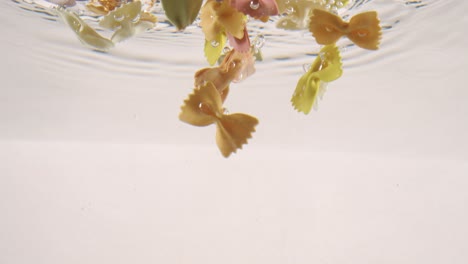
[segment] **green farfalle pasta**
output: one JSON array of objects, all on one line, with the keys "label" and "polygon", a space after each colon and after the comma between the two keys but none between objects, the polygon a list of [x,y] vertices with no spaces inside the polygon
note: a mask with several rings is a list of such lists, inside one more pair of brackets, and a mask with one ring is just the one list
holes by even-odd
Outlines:
[{"label": "green farfalle pasta", "polygon": [[316,103],[317,97],[320,93],[320,89],[323,89],[323,84],[336,80],[342,75],[342,66],[340,54],[338,49],[333,43],[332,45],[328,45],[322,48],[319,54],[312,64],[310,68],[299,80],[291,100],[293,106],[296,110],[305,114],[309,113],[313,105]]}]

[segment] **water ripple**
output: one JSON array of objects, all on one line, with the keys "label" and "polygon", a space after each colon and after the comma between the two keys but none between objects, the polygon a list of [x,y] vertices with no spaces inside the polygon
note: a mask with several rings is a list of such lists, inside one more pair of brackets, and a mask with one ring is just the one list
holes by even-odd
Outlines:
[{"label": "water ripple", "polygon": [[[79,42],[54,13],[52,9],[54,5],[44,0],[12,0],[16,7],[28,11],[32,15],[54,23],[59,22],[61,28],[55,28],[50,32],[45,29],[40,37],[50,43],[32,47],[34,56],[48,64],[46,68],[53,71],[61,67],[72,67],[83,68],[91,67],[109,74],[127,74],[144,77],[159,74],[174,77],[182,76],[187,71],[206,66],[203,56],[203,35],[196,23],[182,32],[176,31],[159,12],[161,7],[156,7],[156,12],[160,21],[155,28],[124,43],[118,44],[116,48],[107,54],[93,51],[80,46]],[[416,19],[421,19],[421,14],[434,15],[441,10],[451,10],[455,12],[454,0],[439,1],[435,0],[404,1],[398,0],[357,0],[352,2],[339,14],[345,18],[364,11],[373,10],[378,11],[383,31],[381,46],[378,51],[369,51],[360,49],[346,39],[342,39],[337,43],[341,49],[345,68],[352,70],[364,70],[378,63],[385,63],[408,56],[416,37],[412,33],[415,29],[412,25]],[[278,70],[284,73],[292,72],[292,67],[300,68],[302,64],[310,63],[320,48],[308,31],[288,31],[275,28],[276,19],[271,19],[269,23],[250,21],[249,26],[249,34],[252,38],[259,34],[264,34],[266,41],[263,51],[264,60],[261,64],[265,64],[272,70]],[[98,18],[84,11],[82,2],[78,2],[78,6],[71,8],[81,15],[84,20],[105,34],[97,25]],[[443,38],[431,41],[431,45],[442,46],[453,39],[448,34],[447,38]],[[173,53],[174,47],[178,48],[178,53]],[[44,23],[43,27],[51,27]]]}]

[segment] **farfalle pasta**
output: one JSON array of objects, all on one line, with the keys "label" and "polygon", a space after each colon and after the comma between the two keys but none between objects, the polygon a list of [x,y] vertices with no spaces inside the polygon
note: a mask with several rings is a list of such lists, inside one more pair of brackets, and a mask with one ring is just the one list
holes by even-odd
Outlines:
[{"label": "farfalle pasta", "polygon": [[255,131],[255,126],[259,123],[256,118],[243,113],[226,114],[222,106],[222,99],[218,91],[210,81],[203,85],[195,88],[192,94],[184,101],[179,118],[182,121],[195,126],[207,126],[212,124],[216,124],[216,142],[223,156],[227,157],[234,153],[243,146]]},{"label": "farfalle pasta", "polygon": [[[312,108],[317,108],[318,101],[323,95],[328,84],[338,79],[343,73],[343,65],[339,48],[336,44],[341,37],[346,36],[359,47],[370,50],[378,50],[382,33],[377,12],[369,11],[355,15],[347,22],[337,15],[339,10],[348,4],[349,0],[167,0],[155,1],[91,0],[84,6],[98,17],[98,25],[113,32],[110,39],[98,33],[77,14],[62,7],[56,7],[57,13],[76,34],[82,43],[93,49],[106,52],[122,41],[155,27],[158,21],[152,11],[155,4],[161,3],[167,18],[176,28],[175,34],[193,24],[198,16],[199,20],[197,25],[204,34],[204,54],[210,67],[204,67],[194,73],[194,90],[183,103],[179,117],[181,121],[194,126],[216,125],[216,143],[222,155],[228,157],[243,147],[252,136],[259,121],[251,115],[242,113],[227,114],[223,105],[231,91],[233,84],[240,83],[256,72],[255,63],[263,60],[261,49],[265,41],[265,36],[259,34],[251,41],[249,34],[249,20],[259,20],[269,23],[276,23],[278,28],[289,30],[309,30],[318,45],[322,45],[315,59],[303,75],[299,78],[290,101],[295,110],[304,114],[309,114]],[[49,0],[62,6],[74,4],[74,0]],[[279,15],[278,19],[269,19]]]},{"label": "farfalle pasta", "polygon": [[342,74],[342,66],[340,53],[337,47],[333,44],[323,47],[319,54],[307,72],[299,80],[291,100],[293,106],[296,110],[305,114],[309,113],[313,105],[317,103],[317,99],[318,95],[323,94],[324,84],[338,79]]},{"label": "farfalle pasta", "polygon": [[244,15],[236,9],[234,7],[230,6],[228,1],[224,1],[208,0],[202,8],[200,14],[200,25],[207,41],[216,41],[219,34],[230,34],[239,39],[243,39],[244,35],[245,22]]},{"label": "farfalle pasta", "polygon": [[107,28],[115,31],[111,38],[114,43],[117,43],[127,39],[137,34],[145,31],[155,26],[153,22],[147,21],[143,21],[140,19],[140,15],[143,11],[141,9],[141,1],[135,1],[124,5],[110,12],[100,21],[99,25],[105,28]]},{"label": "farfalle pasta", "polygon": [[355,15],[350,19],[349,23],[345,22],[338,16],[319,9],[315,9],[312,16],[311,16],[309,28],[316,40],[318,44],[326,45],[334,43],[343,36],[346,36],[358,46],[365,49],[376,50],[378,47],[381,35],[381,31],[380,22],[375,11],[370,11]]}]

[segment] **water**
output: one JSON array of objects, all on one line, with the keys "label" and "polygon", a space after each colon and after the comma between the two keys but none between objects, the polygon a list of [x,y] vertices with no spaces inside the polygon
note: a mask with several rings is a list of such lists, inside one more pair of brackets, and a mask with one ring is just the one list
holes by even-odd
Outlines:
[{"label": "water", "polygon": [[[305,115],[296,112],[289,102],[297,81],[321,50],[308,31],[286,31],[275,27],[276,19],[265,24],[249,21],[249,34],[252,39],[261,34],[265,41],[261,49],[263,61],[256,63],[256,74],[232,86],[226,105],[230,113],[243,112],[257,117],[260,122],[249,144],[228,159],[223,158],[216,147],[214,126],[199,128],[179,122],[178,115],[183,101],[192,90],[194,72],[208,65],[203,55],[203,35],[196,23],[181,33],[168,24],[157,3],[154,12],[160,19],[156,27],[117,45],[107,53],[94,51],[82,45],[71,30],[49,9],[51,5],[44,1],[8,1],[2,1],[1,31],[0,142],[0,224],[1,263],[140,263],[384,263],[467,263],[467,220],[468,130],[466,32],[468,25],[466,0],[413,1],[381,0],[355,1],[339,14],[347,18],[363,11],[378,10],[383,29],[381,45],[378,51],[364,51],[345,39],[339,41],[343,59],[343,77],[328,85],[317,110]],[[82,18],[96,27],[96,18],[83,13]],[[99,30],[107,38],[110,31]]]},{"label": "water", "polygon": [[[465,143],[460,144],[445,136],[446,130],[460,130],[455,117],[461,112],[453,108],[453,99],[460,100],[464,92],[459,85],[450,85],[449,93],[442,93],[441,98],[433,81],[427,84],[429,78],[447,78],[438,85],[461,82],[462,74],[454,74],[467,64],[462,58],[455,60],[458,50],[466,41],[458,27],[466,20],[455,1],[356,1],[340,12],[345,18],[367,10],[378,10],[383,31],[380,50],[374,52],[356,48],[347,38],[339,41],[343,56],[344,76],[331,86],[322,103],[319,111],[305,117],[292,111],[289,100],[305,65],[310,64],[320,49],[308,31],[288,31],[276,28],[274,20],[266,23],[251,21],[249,25],[250,37],[263,36],[266,43],[262,46],[263,61],[256,64],[257,73],[243,82],[235,85],[226,106],[259,117],[261,123],[252,141],[258,146],[276,148],[276,142],[291,148],[310,147],[314,150],[351,151],[358,149],[371,152],[394,149],[396,145],[412,145],[407,151],[416,151],[418,155],[428,153],[420,150],[428,141],[438,149],[432,153],[453,152],[455,156],[464,153]],[[20,88],[3,91],[10,99],[10,105],[3,105],[5,124],[8,128],[1,133],[7,139],[58,140],[90,140],[120,142],[142,142],[170,144],[212,144],[211,132],[186,126],[177,120],[180,104],[192,88],[192,76],[196,70],[208,66],[203,56],[203,38],[201,30],[195,25],[182,32],[169,25],[157,4],[153,10],[160,20],[155,28],[117,45],[108,53],[97,52],[83,46],[69,28],[55,16],[48,2],[7,1],[3,4],[9,15],[3,18],[4,51],[9,63],[4,64],[7,86]],[[415,124],[422,116],[431,120],[438,115],[442,124],[434,128],[426,122]],[[90,16],[82,16],[91,25],[97,28],[97,19]],[[81,1],[72,9],[85,15]],[[448,20],[444,16],[459,17],[462,21]],[[397,130],[391,139],[387,139],[388,131]],[[403,108],[391,104],[397,98]],[[111,31],[100,30],[104,36],[110,36]],[[440,60],[453,61],[440,67]],[[310,131],[314,131],[317,139],[310,139]],[[380,77],[386,79],[387,83],[379,82]],[[408,132],[415,139],[409,141]],[[379,124],[369,126],[370,121]]]}]

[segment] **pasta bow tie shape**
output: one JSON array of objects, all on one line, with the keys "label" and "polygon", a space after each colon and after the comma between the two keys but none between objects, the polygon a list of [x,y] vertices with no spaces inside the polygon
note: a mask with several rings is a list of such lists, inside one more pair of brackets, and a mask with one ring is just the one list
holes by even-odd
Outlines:
[{"label": "pasta bow tie shape", "polygon": [[205,36],[205,39],[210,42],[219,40],[219,34],[230,34],[238,39],[242,39],[244,35],[245,22],[244,15],[236,9],[230,6],[228,2],[226,1],[219,2],[215,0],[208,0],[205,4],[201,9],[200,16],[200,25]]},{"label": "pasta bow tie shape", "polygon": [[100,21],[99,25],[112,30],[116,30],[110,39],[115,43],[120,42],[129,38],[141,32],[143,32],[153,27],[154,27],[154,23],[149,21],[144,21],[140,19],[141,7],[141,1],[134,1],[126,4],[110,12]]},{"label": "pasta bow tie shape", "polygon": [[317,96],[323,93],[323,84],[336,80],[342,75],[342,66],[340,54],[337,47],[333,44],[324,47],[320,52],[308,71],[302,76],[298,82],[291,100],[293,106],[296,110],[305,114],[309,113],[313,105],[317,103]]},{"label": "pasta bow tie shape", "polygon": [[373,50],[377,50],[381,36],[381,28],[379,24],[379,20],[375,11],[371,11],[358,14],[352,17],[348,23],[343,21],[340,17],[329,12],[318,9],[314,9],[311,18],[310,17],[309,29],[315,38],[317,43],[323,45],[328,45],[337,42],[341,37],[345,35],[358,46],[365,49]]},{"label": "pasta bow tie shape", "polygon": [[207,126],[215,123],[217,127],[216,136],[216,142],[221,152],[224,157],[229,157],[230,154],[234,153],[243,146],[255,131],[255,127],[258,123],[257,118],[241,113],[225,114],[222,105],[222,99],[220,94],[212,83],[208,82],[202,86],[195,88],[193,93],[184,101],[179,118],[182,121],[195,126]]}]

